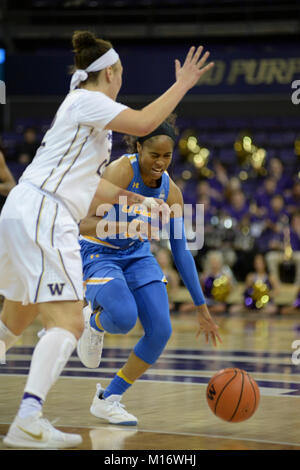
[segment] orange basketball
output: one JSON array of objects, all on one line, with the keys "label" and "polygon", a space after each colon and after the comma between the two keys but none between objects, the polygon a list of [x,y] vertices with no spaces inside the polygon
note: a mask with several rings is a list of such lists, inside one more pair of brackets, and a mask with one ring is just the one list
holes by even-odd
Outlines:
[{"label": "orange basketball", "polygon": [[220,371],[213,376],[209,382],[207,387],[206,394],[208,405],[215,415],[224,420],[230,422],[240,422],[249,419],[254,413],[259,405],[260,395],[259,388],[254,379],[248,373],[243,370],[232,368],[227,368]]}]

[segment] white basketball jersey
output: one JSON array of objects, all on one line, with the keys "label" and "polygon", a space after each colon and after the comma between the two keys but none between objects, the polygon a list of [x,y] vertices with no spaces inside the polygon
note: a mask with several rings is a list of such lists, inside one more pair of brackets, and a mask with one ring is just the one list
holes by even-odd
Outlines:
[{"label": "white basketball jersey", "polygon": [[68,94],[58,110],[51,128],[47,131],[32,163],[28,166],[19,181],[28,181],[41,189],[52,193],[62,199],[69,209],[73,216],[78,222],[86,216],[92,199],[95,193],[101,175],[110,158],[112,143],[112,132],[104,129],[106,125],[127,107],[114,101],[101,92],[90,91],[83,89],[78,89]]}]

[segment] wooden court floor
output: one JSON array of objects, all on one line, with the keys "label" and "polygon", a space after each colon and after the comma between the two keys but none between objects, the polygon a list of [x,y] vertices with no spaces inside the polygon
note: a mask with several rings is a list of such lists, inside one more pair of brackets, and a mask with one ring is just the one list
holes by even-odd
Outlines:
[{"label": "wooden court floor", "polygon": [[[300,365],[292,363],[293,342],[300,339],[300,317],[273,317],[265,318],[260,315],[230,318],[225,316],[218,318],[223,343],[216,348],[206,344],[203,338],[197,341],[195,337],[193,318],[191,314],[185,318],[174,317],[172,337],[159,361],[137,382],[126,393],[123,400],[128,410],[139,418],[138,426],[129,428],[107,424],[91,415],[89,409],[98,382],[105,386],[125,361],[131,349],[143,332],[138,325],[127,337],[106,335],[102,361],[98,370],[89,370],[83,367],[74,352],[61,377],[50,391],[44,407],[44,415],[61,430],[80,433],[84,443],[77,449],[94,450],[292,450],[300,450]],[[206,402],[205,392],[208,381],[217,371],[226,367],[237,367],[250,373],[259,385],[261,394],[260,405],[254,416],[243,423],[227,423],[213,415]],[[5,434],[18,408],[29,367],[32,350],[38,339],[36,334],[41,327],[37,320],[26,332],[16,346],[7,355],[5,364],[0,364],[0,434],[2,438]],[[0,450],[7,449],[0,439]]]}]

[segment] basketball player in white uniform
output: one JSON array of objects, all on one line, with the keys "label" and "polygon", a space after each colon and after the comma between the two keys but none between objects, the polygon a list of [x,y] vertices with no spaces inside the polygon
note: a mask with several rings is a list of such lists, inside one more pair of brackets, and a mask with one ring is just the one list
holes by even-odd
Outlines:
[{"label": "basketball player in white uniform", "polygon": [[213,64],[205,65],[208,53],[201,56],[203,47],[191,48],[182,67],[176,60],[176,83],[160,97],[140,111],[131,109],[115,101],[122,83],[122,66],[117,54],[109,42],[98,39],[90,32],[74,32],[73,39],[76,71],[72,76],[71,90],[59,108],[51,128],[46,134],[34,159],[22,176],[17,186],[11,191],[3,208],[0,220],[0,292],[5,298],[0,324],[0,339],[8,350],[40,312],[46,332],[39,340],[34,351],[21,405],[4,441],[6,445],[14,447],[47,448],[61,448],[78,446],[82,440],[80,435],[63,433],[55,429],[42,415],[42,406],[50,389],[61,373],[83,331],[83,290],[82,269],[78,236],[78,223],[86,216],[92,199],[95,194],[111,203],[117,203],[119,195],[127,195],[129,204],[140,202],[152,207],[155,201],[120,189],[103,180],[98,187],[100,175],[110,158],[112,130],[139,136],[148,134],[164,121],[188,91]]}]

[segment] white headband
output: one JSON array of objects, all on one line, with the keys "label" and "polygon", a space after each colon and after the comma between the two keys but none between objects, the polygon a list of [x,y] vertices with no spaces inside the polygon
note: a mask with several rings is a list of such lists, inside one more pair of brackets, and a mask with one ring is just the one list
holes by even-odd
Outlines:
[{"label": "white headband", "polygon": [[85,81],[88,77],[88,72],[94,72],[102,70],[114,64],[119,60],[119,56],[115,50],[111,48],[104,54],[95,61],[88,66],[85,70],[77,69],[75,73],[72,76],[70,88],[70,91],[74,90],[80,83],[80,82]]}]

